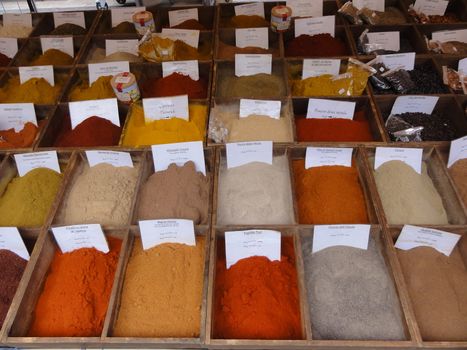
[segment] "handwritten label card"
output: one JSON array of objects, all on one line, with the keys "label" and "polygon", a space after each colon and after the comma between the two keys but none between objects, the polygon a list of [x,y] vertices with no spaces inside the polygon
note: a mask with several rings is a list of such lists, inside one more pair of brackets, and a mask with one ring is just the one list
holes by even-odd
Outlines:
[{"label": "handwritten label card", "polygon": [[54,86],[54,71],[52,65],[48,65],[46,66],[39,66],[23,67],[19,67],[19,71],[20,83],[23,84],[27,81],[33,78],[42,78],[46,80],[51,86]]},{"label": "handwritten label card", "polygon": [[72,36],[66,37],[58,37],[56,36],[50,37],[43,36],[40,38],[42,50],[43,53],[50,49],[56,49],[61,51],[67,54],[72,57],[74,57],[74,53],[73,38]]},{"label": "handwritten label card", "polygon": [[307,147],[306,151],[305,166],[305,170],[313,167],[330,166],[340,166],[351,167],[352,161],[353,148],[346,148],[314,147]]},{"label": "handwritten label card", "polygon": [[295,20],[295,37],[297,37],[304,34],[313,36],[319,34],[328,33],[334,37],[335,35],[335,16],[325,16],[321,17],[315,17],[311,18],[299,19]]},{"label": "handwritten label card", "polygon": [[270,230],[247,230],[245,231],[229,231],[225,232],[225,240],[226,262],[227,269],[242,259],[255,256],[263,256],[272,261],[280,261],[281,255],[281,232]]},{"label": "handwritten label card", "polygon": [[6,130],[14,128],[16,132],[20,131],[24,128],[24,124],[28,122],[32,123],[37,126],[37,120],[35,111],[34,104],[30,103],[11,103],[7,104],[0,104],[0,130]]},{"label": "handwritten label card", "polygon": [[172,40],[180,40],[191,46],[195,48],[198,48],[199,43],[200,31],[198,30],[173,29],[171,29],[173,28],[163,28],[162,31],[162,36],[166,38],[168,38]]},{"label": "handwritten label card", "polygon": [[0,249],[8,250],[14,253],[25,260],[30,260],[30,255],[18,230],[16,227],[0,227]]},{"label": "handwritten label card", "polygon": [[308,0],[287,0],[286,5],[292,9],[292,17],[319,17],[323,16],[323,0],[316,0],[312,1]]},{"label": "handwritten label card", "polygon": [[165,243],[177,243],[191,246],[195,246],[196,244],[193,221],[181,219],[166,219],[164,220],[147,220],[139,221],[139,225],[143,249],[146,250]]},{"label": "handwritten label card", "polygon": [[28,27],[33,27],[32,20],[32,15],[29,13],[7,13],[3,14],[3,26],[7,27],[12,25]]},{"label": "handwritten label card", "polygon": [[444,15],[446,10],[449,3],[449,1],[445,0],[416,0],[414,6],[414,10],[418,13],[422,13],[428,16],[432,16],[437,15],[442,16]]},{"label": "handwritten label card", "polygon": [[193,19],[197,21],[199,20],[198,15],[198,9],[196,8],[192,8],[190,9],[186,9],[170,11],[168,13],[169,19],[169,23],[170,27],[173,27],[178,25],[188,20],[189,20]]},{"label": "handwritten label card", "polygon": [[43,152],[35,152],[31,153],[15,154],[14,156],[19,176],[21,177],[25,175],[30,171],[39,168],[47,168],[55,171],[60,173],[60,167],[56,151],[45,151]]},{"label": "handwritten label card", "polygon": [[360,10],[363,8],[367,8],[371,10],[376,11],[384,12],[385,10],[385,0],[353,0],[353,4],[356,8]]},{"label": "handwritten label card", "polygon": [[101,225],[97,224],[86,224],[84,225],[76,225],[57,227],[52,228],[55,239],[63,254],[79,249],[86,248],[94,248],[104,253],[109,253],[109,247],[105,236],[102,230]]},{"label": "handwritten label card", "polygon": [[107,56],[117,52],[124,52],[129,53],[134,55],[138,55],[138,40],[136,39],[126,39],[110,40],[106,39],[105,41],[106,55]]},{"label": "handwritten label card", "polygon": [[463,72],[465,76],[466,74],[467,76],[467,58],[465,58],[460,60],[459,59],[458,66],[458,72]]},{"label": "handwritten label card", "polygon": [[392,115],[397,115],[405,113],[422,113],[430,115],[433,111],[440,97],[434,96],[411,96],[403,96],[397,97],[393,105],[391,112]]},{"label": "handwritten label card", "polygon": [[244,28],[242,29],[235,29],[236,46],[240,48],[251,47],[257,47],[265,49],[269,49],[269,28]]},{"label": "handwritten label card", "polygon": [[178,74],[188,75],[192,79],[196,81],[199,80],[199,65],[197,60],[189,60],[187,61],[176,61],[162,62],[162,67],[163,77],[166,77],[174,73],[180,73]]},{"label": "handwritten label card", "polygon": [[110,98],[112,99],[91,100],[72,102],[69,103],[69,107],[71,123],[71,128],[73,129],[79,124],[92,116],[97,116],[101,118],[107,119],[115,125],[120,126],[120,121],[118,109],[117,98]]},{"label": "handwritten label card", "polygon": [[382,61],[386,67],[390,69],[401,68],[409,71],[414,69],[415,63],[415,51],[410,53],[391,54],[385,55],[380,55]]},{"label": "handwritten label card", "polygon": [[417,173],[421,174],[422,163],[423,149],[417,148],[406,148],[384,147],[377,147],[375,155],[375,162],[374,166],[375,170],[379,168],[382,164],[390,161],[397,160],[401,161],[413,168]]},{"label": "handwritten label card", "polygon": [[377,44],[381,45],[384,50],[393,51],[397,52],[400,51],[400,31],[390,31],[388,32],[371,32],[367,33],[369,44]]},{"label": "handwritten label card", "polygon": [[337,246],[346,246],[361,249],[367,251],[371,225],[316,225],[314,228],[312,254],[327,248]]},{"label": "handwritten label card", "polygon": [[18,51],[18,39],[16,38],[0,38],[0,52],[10,58],[14,57]]},{"label": "handwritten label card", "polygon": [[84,12],[54,12],[53,15],[55,28],[63,24],[64,24],[68,23],[77,25],[83,28],[86,28]]},{"label": "handwritten label card", "polygon": [[323,99],[309,99],[306,119],[333,119],[337,118],[348,119],[352,120],[355,112],[356,102],[350,102],[333,100]]},{"label": "handwritten label card", "polygon": [[340,59],[304,59],[303,63],[302,78],[303,79],[322,75],[329,74],[334,76],[339,74],[341,61]]},{"label": "handwritten label card", "polygon": [[265,18],[264,4],[262,3],[249,3],[251,4],[239,5],[234,7],[235,15],[237,16],[241,15],[245,15],[249,16],[256,15]]},{"label": "handwritten label card", "polygon": [[460,235],[434,229],[414,226],[405,224],[395,244],[395,247],[402,250],[409,250],[414,248],[423,246],[427,247],[431,247],[435,249],[439,252],[449,257],[452,251],[461,237]]},{"label": "handwritten label card", "polygon": [[175,117],[189,121],[189,110],[188,95],[182,95],[180,96],[165,97],[155,98],[146,98],[142,99],[145,118],[146,121],[150,121],[164,119],[170,119]]},{"label": "handwritten label card", "polygon": [[115,167],[133,167],[133,162],[130,153],[126,152],[122,152],[103,150],[92,150],[85,152],[88,160],[89,166],[92,167],[102,163],[109,164]]},{"label": "handwritten label card", "polygon": [[242,99],[240,100],[240,118],[244,118],[252,115],[256,115],[267,116],[274,119],[280,119],[281,105],[281,101],[267,100]]},{"label": "handwritten label card", "polygon": [[89,83],[90,85],[100,77],[103,76],[113,76],[119,74],[119,73],[130,72],[130,67],[128,61],[118,61],[116,62],[110,62],[98,63],[88,64],[89,78]]},{"label": "handwritten label card", "polygon": [[467,43],[467,29],[459,29],[461,30],[457,30],[437,31],[432,33],[432,39],[437,41],[444,42],[453,41],[457,41],[465,43]]},{"label": "handwritten label card", "polygon": [[191,142],[187,142],[156,145],[151,146],[155,171],[163,171],[167,169],[170,164],[175,164],[178,166],[182,166],[187,162],[191,161],[195,164],[196,170],[206,175],[205,160],[204,156],[203,143],[200,141],[195,141]]},{"label": "handwritten label card", "polygon": [[464,136],[464,137],[454,140],[451,143],[449,157],[447,166],[448,168],[452,166],[455,162],[461,159],[466,159],[467,157],[467,136]]},{"label": "handwritten label card", "polygon": [[235,75],[239,77],[242,76],[248,76],[263,73],[268,74],[272,73],[272,54],[235,54]]},{"label": "handwritten label card", "polygon": [[227,143],[226,148],[227,168],[232,168],[254,162],[260,162],[268,164],[272,164],[273,160],[273,141],[249,141],[251,142]]}]

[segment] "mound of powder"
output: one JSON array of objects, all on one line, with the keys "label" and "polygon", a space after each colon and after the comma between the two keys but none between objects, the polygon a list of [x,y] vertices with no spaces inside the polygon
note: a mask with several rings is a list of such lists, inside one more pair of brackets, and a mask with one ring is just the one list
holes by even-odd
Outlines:
[{"label": "mound of powder", "polygon": [[446,212],[443,206],[442,200],[427,172],[426,164],[422,162],[422,173],[418,174],[413,168],[401,161],[390,161],[381,165],[374,173],[378,192],[381,199],[385,214],[389,224],[444,225],[448,224],[448,220]]},{"label": "mound of powder", "polygon": [[462,201],[467,208],[467,159],[462,159],[455,162],[449,169],[449,171],[455,183],[460,194]]},{"label": "mound of powder", "polygon": [[261,73],[253,75],[237,77],[235,76],[225,76],[227,77],[220,76],[218,83],[218,89],[217,93],[219,97],[231,97],[254,98],[281,97],[287,93],[283,79],[279,76]]},{"label": "mound of powder", "polygon": [[203,99],[207,97],[207,83],[204,79],[194,80],[189,76],[175,72],[165,77],[148,79],[143,83],[141,88],[143,97],[145,98],[152,97],[159,97],[183,95],[187,94],[190,99]]},{"label": "mound of powder", "polygon": [[68,194],[64,202],[59,218],[59,222],[66,225],[89,223],[98,223],[102,225],[112,225],[116,226],[128,224],[133,196],[135,191],[138,174],[139,165],[135,163],[135,167],[115,167],[109,164],[102,163],[92,167],[86,166],[81,169]]},{"label": "mound of powder", "polygon": [[140,190],[140,196],[137,211],[138,220],[179,218],[193,220],[195,224],[206,224],[208,219],[209,185],[209,179],[200,172],[197,172],[194,163],[191,161],[180,167],[174,164],[169,165],[168,169],[164,171],[158,171],[149,177]]},{"label": "mound of powder", "polygon": [[144,62],[143,58],[133,54],[126,52],[117,52],[107,55],[105,49],[99,48],[94,48],[91,52],[89,56],[90,57],[87,63],[113,62],[121,61],[136,62]]},{"label": "mound of powder", "polygon": [[14,24],[12,25],[4,26],[0,26],[0,37],[19,38],[25,38],[29,36],[33,29],[34,28],[30,27],[19,25]]},{"label": "mound of powder", "polygon": [[333,37],[328,33],[321,33],[323,34],[312,35],[312,36],[304,34],[294,38],[285,45],[285,56],[290,57],[297,57],[301,56],[306,57],[322,57],[343,56],[348,54],[348,51],[344,42],[338,38]]},{"label": "mound of powder", "polygon": [[79,84],[74,87],[70,93],[69,98],[70,101],[79,101],[100,99],[115,98],[115,93],[110,84],[110,80],[112,79],[112,76],[101,76],[90,85],[88,80],[84,80]]},{"label": "mound of powder", "polygon": [[122,291],[120,308],[112,336],[123,337],[199,337],[200,331],[203,285],[205,241],[204,237],[197,236],[195,247],[182,244],[162,244],[147,250],[143,250],[140,238],[135,240],[133,250],[127,266]]},{"label": "mound of powder", "polygon": [[60,66],[61,65],[73,65],[74,58],[66,53],[60,50],[56,49],[47,49],[44,53],[33,60],[30,64],[31,66],[56,65]]},{"label": "mound of powder", "polygon": [[5,103],[16,103],[27,102],[37,104],[54,104],[63,86],[62,82],[57,79],[55,81],[55,85],[53,86],[43,78],[32,78],[21,84],[20,81],[19,76],[13,76],[8,79],[6,84],[0,88],[0,102]]},{"label": "mound of powder", "polygon": [[228,169],[226,161],[222,159],[219,177],[218,192],[217,224],[222,225],[272,224],[292,224],[294,220],[291,187],[288,160],[286,156],[278,156],[273,158],[273,164],[271,165],[265,163],[255,162]]},{"label": "mound of powder", "polygon": [[86,29],[78,25],[71,23],[65,23],[58,26],[48,34],[51,35],[85,35],[86,33]]},{"label": "mound of powder", "polygon": [[126,33],[133,34],[137,34],[134,24],[128,21],[125,21],[120,23],[114,27],[112,27],[111,32],[113,34],[122,34]]},{"label": "mound of powder", "polygon": [[387,270],[386,265],[374,239],[370,238],[367,250],[350,247],[338,246],[327,248],[312,254],[312,237],[308,237],[302,240],[302,249],[304,258],[306,286],[312,326],[313,339],[340,340],[401,340],[405,339],[401,310],[393,282]]},{"label": "mound of powder", "polygon": [[428,341],[467,341],[467,269],[459,248],[455,248],[449,257],[430,247],[419,247],[409,250],[396,250],[401,264],[404,276],[411,299],[417,321],[423,340]]},{"label": "mound of powder", "polygon": [[274,48],[268,49],[257,47],[251,46],[240,48],[234,45],[230,45],[223,42],[219,40],[218,44],[217,59],[225,59],[227,60],[235,58],[235,54],[272,54],[273,57],[279,57],[280,55],[279,49]]}]

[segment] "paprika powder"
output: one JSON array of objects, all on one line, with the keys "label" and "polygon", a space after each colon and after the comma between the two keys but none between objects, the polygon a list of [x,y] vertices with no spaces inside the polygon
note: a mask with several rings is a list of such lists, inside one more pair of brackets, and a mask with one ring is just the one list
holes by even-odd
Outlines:
[{"label": "paprika powder", "polygon": [[207,83],[202,79],[194,80],[189,76],[175,72],[163,78],[149,79],[144,82],[142,86],[142,93],[144,98],[153,97],[161,97],[183,95],[187,94],[190,99],[203,99],[207,97]]},{"label": "paprika powder", "polygon": [[349,53],[344,42],[339,39],[332,36],[328,33],[323,33],[311,36],[304,34],[294,38],[286,44],[285,51],[285,56],[290,57],[323,57],[344,56],[349,54]]},{"label": "paprika powder", "polygon": [[24,124],[23,130],[16,132],[14,128],[4,130],[0,130],[0,149],[13,148],[26,148],[32,146],[38,132],[38,127],[30,122]]},{"label": "paprika powder", "polygon": [[8,66],[11,61],[11,58],[2,53],[0,53],[0,65],[1,67],[5,67]]}]

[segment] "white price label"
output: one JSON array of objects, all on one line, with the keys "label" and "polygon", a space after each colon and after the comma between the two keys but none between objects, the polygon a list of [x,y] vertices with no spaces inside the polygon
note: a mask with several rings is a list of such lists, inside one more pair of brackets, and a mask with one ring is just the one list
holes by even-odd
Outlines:
[{"label": "white price label", "polygon": [[180,96],[165,97],[155,98],[146,98],[142,99],[145,119],[148,122],[156,120],[165,119],[178,118],[183,119],[189,121],[189,108],[188,95],[182,95]]},{"label": "white price label", "polygon": [[314,35],[328,33],[334,37],[335,35],[335,16],[322,16],[324,17],[319,17],[300,19],[295,20],[295,37],[302,35]]},{"label": "white price label", "polygon": [[32,28],[33,27],[32,20],[32,15],[29,13],[6,13],[4,14],[3,15],[3,26],[7,27],[12,25],[21,26]]},{"label": "white price label", "polygon": [[193,221],[181,219],[166,219],[164,220],[149,220],[139,221],[139,225],[141,236],[142,245],[144,250],[147,250],[156,246],[167,243],[174,243],[183,244],[191,246],[195,246],[196,244]]},{"label": "white price label", "polygon": [[457,41],[465,43],[467,43],[467,29],[459,29],[461,30],[457,30],[437,31],[432,33],[432,39],[437,41],[444,42]]},{"label": "white price label", "polygon": [[203,143],[200,141],[195,141],[191,142],[187,142],[167,144],[158,145],[154,145],[151,147],[152,151],[154,167],[155,171],[163,171],[167,169],[170,164],[175,164],[178,166],[182,166],[187,162],[191,161],[195,164],[196,170],[206,175],[205,160],[204,156]]},{"label": "white price label", "polygon": [[20,257],[25,260],[30,260],[30,255],[18,230],[16,227],[0,227],[0,249],[8,250],[14,253]]},{"label": "white price label", "polygon": [[371,32],[367,33],[368,40],[369,44],[376,44],[381,45],[384,50],[393,51],[397,52],[400,51],[400,31],[391,31],[389,32]]},{"label": "white price label", "polygon": [[265,49],[269,49],[269,29],[264,27],[265,28],[250,28],[236,29],[235,32],[236,46],[240,48],[251,47],[257,47]]},{"label": "white price label", "polygon": [[53,227],[52,230],[56,241],[62,253],[67,253],[78,249],[87,248],[94,248],[104,253],[109,253],[109,247],[105,236],[102,230],[101,225],[97,224],[86,224],[84,225],[76,225],[57,227]]},{"label": "white price label", "polygon": [[413,168],[417,173],[421,174],[422,164],[423,149],[417,148],[406,148],[384,147],[376,147],[374,166],[375,170],[379,168],[383,164],[387,162],[396,160],[401,161]]},{"label": "white price label", "polygon": [[111,40],[105,39],[106,56],[108,56],[114,53],[120,52],[124,52],[129,53],[134,55],[138,55],[138,40],[136,39],[132,39],[118,40],[120,39],[115,40]]},{"label": "white price label", "polygon": [[178,25],[188,20],[189,20],[193,19],[197,21],[199,20],[198,15],[198,9],[196,8],[192,8],[190,9],[186,9],[170,11],[168,13],[169,19],[169,23],[170,27],[173,27]]},{"label": "white price label", "polygon": [[54,86],[54,70],[52,64],[47,66],[39,66],[23,67],[19,67],[19,71],[20,83],[23,84],[27,81],[33,78],[42,78],[46,80],[51,86]]},{"label": "white price label", "polygon": [[113,76],[119,74],[119,73],[130,72],[130,67],[128,61],[118,61],[116,62],[108,62],[100,63],[88,64],[89,78],[89,83],[90,85],[100,77],[103,76]]},{"label": "white price label", "polygon": [[63,24],[68,24],[66,23],[78,25],[83,28],[86,28],[84,12],[54,12],[53,15],[55,28]]},{"label": "white price label", "polygon": [[448,168],[452,166],[455,162],[461,159],[466,159],[467,157],[467,136],[464,136],[464,137],[454,140],[451,143],[449,157],[447,166]]},{"label": "white price label", "polygon": [[144,6],[140,7],[123,7],[111,8],[111,23],[112,27],[114,27],[121,23],[126,21],[127,22],[133,23],[133,14],[137,12],[145,11],[147,7]]},{"label": "white price label", "polygon": [[419,227],[405,224],[395,244],[395,247],[402,250],[409,250],[421,246],[433,248],[439,252],[449,257],[452,251],[461,237],[460,235],[447,232],[430,228]]},{"label": "white price label", "polygon": [[422,113],[426,114],[431,115],[440,97],[434,96],[417,96],[411,95],[409,96],[403,96],[397,97],[394,103],[391,111],[391,115],[399,115],[405,113]]},{"label": "white price label", "polygon": [[244,165],[249,163],[256,162],[260,162],[272,165],[273,159],[273,141],[252,141],[250,142],[228,143],[226,145],[227,168],[232,168]]},{"label": "white price label", "polygon": [[161,36],[173,40],[179,40],[184,42],[190,46],[195,47],[193,48],[198,48],[199,42],[200,31],[198,30],[173,29],[171,28],[163,28],[162,31]]},{"label": "white price label", "polygon": [[355,112],[356,102],[350,102],[333,100],[321,99],[309,99],[306,119],[336,119],[334,118],[348,119],[352,120]]},{"label": "white price label", "polygon": [[30,122],[37,126],[37,120],[35,111],[34,104],[30,103],[12,103],[10,104],[0,104],[0,130],[6,130],[14,128],[16,132],[20,131],[24,128],[24,124]]},{"label": "white price label", "polygon": [[415,63],[415,51],[410,53],[391,54],[385,55],[380,55],[382,61],[386,67],[390,69],[399,68],[410,71],[414,69]]},{"label": "white price label", "polygon": [[367,8],[374,11],[384,12],[385,10],[385,0],[353,0],[353,5],[358,9]]},{"label": "white price label", "polygon": [[311,147],[307,147],[306,152],[305,165],[305,169],[316,167],[327,166],[339,166],[352,167],[352,160],[353,148],[347,148]]},{"label": "white price label", "polygon": [[429,16],[435,16],[437,15],[442,16],[444,15],[446,10],[449,3],[449,1],[445,0],[416,0],[414,5],[414,9],[417,13],[421,13],[426,15]]},{"label": "white price label", "polygon": [[308,0],[287,0],[286,5],[292,9],[292,17],[319,17],[323,16],[323,0],[316,0],[312,1]]},{"label": "white price label", "polygon": [[242,76],[247,76],[259,74],[263,73],[266,74],[272,74],[272,54],[235,54],[235,75],[239,77]]},{"label": "white price label", "polygon": [[15,154],[14,156],[19,176],[21,177],[25,175],[30,171],[39,168],[47,168],[55,171],[60,173],[60,167],[56,151],[45,151],[43,152],[35,152],[31,153]]},{"label": "white price label", "polygon": [[18,51],[18,39],[16,38],[0,38],[0,52],[10,58],[14,57]]},{"label": "white price label", "polygon": [[229,231],[225,232],[225,241],[226,263],[227,269],[239,261],[239,260],[255,256],[263,256],[272,261],[280,261],[281,257],[281,232],[270,230],[247,230],[245,231]]},{"label": "white price label", "polygon": [[133,162],[130,153],[126,152],[122,152],[102,150],[94,150],[90,151],[85,151],[88,160],[89,166],[92,167],[102,163],[109,164],[115,167],[133,167]]},{"label": "white price label", "polygon": [[302,78],[303,79],[327,74],[335,76],[339,74],[341,61],[340,59],[304,59],[303,63]]},{"label": "white price label", "polygon": [[264,4],[259,2],[255,3],[252,3],[243,5],[239,5],[234,7],[235,14],[236,16],[243,15],[250,16],[254,15],[259,16],[263,18],[265,18]]},{"label": "white price label", "polygon": [[199,81],[199,65],[197,60],[189,60],[187,61],[176,61],[162,62],[162,69],[163,77],[166,77],[174,73],[178,73],[189,76],[192,80]]},{"label": "white price label", "polygon": [[464,75],[467,75],[467,58],[466,58],[459,60],[458,65],[458,72],[463,72]]},{"label": "white price label", "polygon": [[344,246],[367,250],[371,225],[316,225],[314,229],[313,238],[313,245],[312,254],[327,248],[337,246]]},{"label": "white price label", "polygon": [[69,102],[69,108],[71,124],[71,128],[74,129],[78,125],[84,121],[92,116],[97,116],[101,118],[107,119],[115,125],[120,126],[120,121],[117,101],[116,97],[111,99],[92,100]]},{"label": "white price label", "polygon": [[68,37],[59,37],[55,36],[51,37],[45,37],[45,36],[40,38],[43,53],[50,49],[56,49],[61,51],[69,55],[69,56],[74,57],[74,51],[73,38],[72,36]]},{"label": "white price label", "polygon": [[281,101],[267,100],[240,99],[240,118],[244,118],[253,115],[258,115],[267,116],[274,119],[280,119],[281,105]]}]

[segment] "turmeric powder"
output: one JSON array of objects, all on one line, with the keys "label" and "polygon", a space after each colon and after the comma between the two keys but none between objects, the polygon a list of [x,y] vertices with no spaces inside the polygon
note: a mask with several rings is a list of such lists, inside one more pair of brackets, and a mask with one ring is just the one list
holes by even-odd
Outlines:
[{"label": "turmeric powder", "polygon": [[162,38],[158,36],[153,36],[151,39],[141,44],[139,48],[139,54],[147,60],[154,62],[158,62],[178,60],[209,60],[211,57],[211,50],[210,41],[201,42],[198,48],[193,47],[180,40],[173,40],[166,38]]},{"label": "turmeric powder", "polygon": [[115,94],[110,84],[110,80],[112,79],[112,76],[101,76],[89,86],[88,81],[84,81],[79,85],[76,86],[71,92],[69,98],[70,101],[75,101],[92,100],[99,99],[114,98]]},{"label": "turmeric powder", "polygon": [[0,103],[16,103],[27,102],[37,104],[54,104],[58,97],[62,86],[61,82],[54,81],[56,85],[52,86],[43,78],[33,78],[20,85],[19,76],[13,76],[8,81],[0,90]]},{"label": "turmeric powder", "polygon": [[54,65],[60,66],[69,65],[73,65],[74,58],[71,56],[60,50],[54,49],[50,49],[45,51],[42,55],[39,56],[30,63],[31,66]]}]

